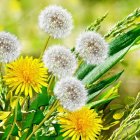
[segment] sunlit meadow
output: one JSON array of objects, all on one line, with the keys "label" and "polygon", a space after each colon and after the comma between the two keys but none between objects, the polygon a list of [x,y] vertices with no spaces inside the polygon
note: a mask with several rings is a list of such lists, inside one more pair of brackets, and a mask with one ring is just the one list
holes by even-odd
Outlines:
[{"label": "sunlit meadow", "polygon": [[140,121],[139,117],[140,113],[140,96],[139,92],[140,88],[140,65],[139,51],[140,49],[140,10],[138,6],[139,1],[125,0],[114,1],[70,0],[72,1],[53,0],[50,2],[45,0],[39,1],[29,0],[1,0],[0,7],[0,101],[0,140],[136,140],[140,139]]}]

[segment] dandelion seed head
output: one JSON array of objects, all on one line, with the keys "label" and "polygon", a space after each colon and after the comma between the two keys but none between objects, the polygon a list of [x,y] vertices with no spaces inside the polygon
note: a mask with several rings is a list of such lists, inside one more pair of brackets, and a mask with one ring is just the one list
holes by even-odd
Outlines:
[{"label": "dandelion seed head", "polygon": [[70,111],[74,111],[78,109],[79,109],[86,104],[87,98],[87,92],[84,86],[81,81],[80,81],[73,77],[67,77],[62,79],[56,84],[56,85],[54,89],[54,93],[60,101],[60,102],[64,108]]},{"label": "dandelion seed head", "polygon": [[75,71],[77,66],[77,62],[75,57],[68,48],[62,47],[64,46],[54,45],[56,46],[52,46],[47,50],[46,50],[43,57],[43,61],[45,65],[49,70],[51,72],[55,75],[59,77],[60,78],[67,76],[71,76]]},{"label": "dandelion seed head", "polygon": [[21,45],[16,36],[13,35],[7,32],[0,32],[0,62],[2,62],[6,63],[10,62],[14,60],[20,55]]},{"label": "dandelion seed head", "polygon": [[95,32],[91,31],[89,31],[82,33],[78,38],[76,44],[76,50],[82,58],[86,61],[88,62],[86,63],[95,64],[99,64],[103,62],[107,58],[108,54],[108,45],[105,41],[103,37],[101,37],[101,35]]},{"label": "dandelion seed head", "polygon": [[40,13],[39,18],[39,27],[46,32],[55,38],[63,38],[69,35],[73,27],[73,22],[71,14],[65,9],[63,9],[63,8],[59,6],[53,5],[54,6],[50,6],[46,8]]}]

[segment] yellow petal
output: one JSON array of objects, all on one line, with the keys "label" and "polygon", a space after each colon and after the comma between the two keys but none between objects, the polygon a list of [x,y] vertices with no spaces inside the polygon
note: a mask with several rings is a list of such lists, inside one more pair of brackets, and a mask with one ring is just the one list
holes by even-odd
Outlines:
[{"label": "yellow petal", "polygon": [[21,88],[22,84],[20,84],[17,88],[15,92],[15,94],[16,96],[19,92]]},{"label": "yellow petal", "polygon": [[25,88],[25,95],[27,98],[28,94],[28,85],[26,85]]},{"label": "yellow petal", "polygon": [[23,92],[25,89],[25,84],[23,84],[21,88],[21,92]]},{"label": "yellow petal", "polygon": [[33,95],[31,86],[29,86],[29,95],[31,99]]},{"label": "yellow petal", "polygon": [[6,111],[0,111],[0,120],[3,120],[8,117],[8,115],[12,112]]}]

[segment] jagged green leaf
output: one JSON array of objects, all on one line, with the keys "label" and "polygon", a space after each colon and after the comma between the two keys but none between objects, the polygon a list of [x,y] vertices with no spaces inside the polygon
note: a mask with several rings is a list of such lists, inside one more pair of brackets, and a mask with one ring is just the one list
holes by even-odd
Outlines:
[{"label": "jagged green leaf", "polygon": [[44,119],[44,115],[43,115],[42,111],[38,110],[37,111],[33,111],[29,113],[28,114],[26,117],[26,118],[23,122],[23,129],[22,127],[23,130],[27,128],[28,128],[34,124],[38,124]]},{"label": "jagged green leaf", "polygon": [[39,124],[44,118],[44,116],[41,110],[37,110],[34,116],[33,123],[35,124]]},{"label": "jagged green leaf", "polygon": [[49,104],[49,99],[50,99],[47,93],[40,93],[40,95],[39,93],[33,102],[32,102],[29,108],[29,110],[35,110],[42,106],[50,105]]},{"label": "jagged green leaf", "polygon": [[25,120],[23,120],[23,127],[22,128],[23,130],[30,127],[33,123],[33,120],[35,115],[35,111],[31,111],[33,112],[28,113],[28,115],[27,115]]}]

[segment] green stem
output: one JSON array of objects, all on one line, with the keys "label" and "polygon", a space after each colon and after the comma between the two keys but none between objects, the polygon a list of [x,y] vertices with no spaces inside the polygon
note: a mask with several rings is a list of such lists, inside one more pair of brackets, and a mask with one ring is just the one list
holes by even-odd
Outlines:
[{"label": "green stem", "polygon": [[2,78],[5,74],[5,67],[6,67],[5,63],[2,63],[1,61],[0,66],[0,71],[2,75]]},{"label": "green stem", "polygon": [[2,61],[0,64],[0,71],[2,74]]},{"label": "green stem", "polygon": [[50,110],[46,115],[45,117],[40,123],[32,132],[27,138],[26,140],[30,140],[30,139],[35,133],[44,123],[51,115],[56,109],[59,105],[59,103],[57,99],[55,102],[50,109]]},{"label": "green stem", "polygon": [[21,93],[20,93],[17,98],[15,110],[14,121],[12,125],[11,129],[6,139],[6,140],[10,140],[9,139],[13,131],[14,127],[16,123],[17,118],[18,104]]},{"label": "green stem", "polygon": [[51,95],[51,94],[53,83],[55,79],[56,78],[52,75],[51,74],[50,80],[48,86],[48,94]]},{"label": "green stem", "polygon": [[40,56],[40,60],[41,59],[44,53],[48,46],[49,41],[51,38],[51,36],[49,36],[47,40],[44,48]]}]

